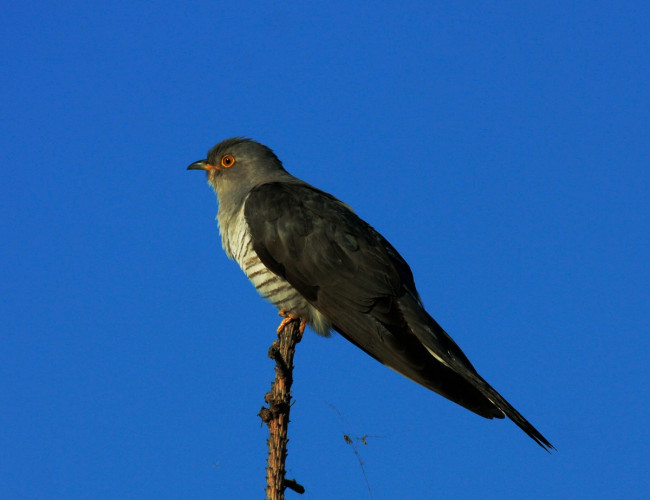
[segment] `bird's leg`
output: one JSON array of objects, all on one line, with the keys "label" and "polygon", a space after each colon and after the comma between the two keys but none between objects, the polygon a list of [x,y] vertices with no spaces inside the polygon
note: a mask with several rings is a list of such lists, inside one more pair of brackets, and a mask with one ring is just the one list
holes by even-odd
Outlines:
[{"label": "bird's leg", "polygon": [[281,309],[278,314],[283,318],[277,330],[277,334],[280,335],[283,331],[287,324],[293,321],[300,320],[300,327],[299,329],[301,337],[304,332],[306,326],[307,320],[299,315],[294,314],[289,312],[285,309]]}]

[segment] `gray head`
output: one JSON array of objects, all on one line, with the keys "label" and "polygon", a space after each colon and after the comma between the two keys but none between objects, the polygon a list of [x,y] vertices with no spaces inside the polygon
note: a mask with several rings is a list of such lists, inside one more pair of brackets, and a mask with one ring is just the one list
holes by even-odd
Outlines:
[{"label": "gray head", "polygon": [[209,151],[206,159],[200,160],[189,165],[187,169],[197,169],[206,171],[208,183],[213,187],[219,199],[220,206],[241,203],[250,190],[261,184],[274,181],[293,179],[293,177],[285,171],[280,161],[271,149],[248,138],[236,137],[222,141]]}]

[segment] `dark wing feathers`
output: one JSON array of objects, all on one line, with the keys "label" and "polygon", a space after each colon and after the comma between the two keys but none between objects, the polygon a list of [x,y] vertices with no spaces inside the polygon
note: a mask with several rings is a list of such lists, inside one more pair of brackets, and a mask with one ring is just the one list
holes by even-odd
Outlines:
[{"label": "dark wing feathers", "polygon": [[376,359],[422,385],[487,418],[503,418],[504,413],[543,447],[552,447],[514,408],[480,377],[465,355],[451,338],[424,309],[418,297],[412,273],[408,265],[390,243],[342,203],[330,195],[308,185],[278,182],[261,185],[252,190],[245,203],[245,214],[255,251],[267,267],[285,279],[331,322],[335,330]]},{"label": "dark wing feathers", "polygon": [[[282,276],[304,295],[320,305],[324,298],[330,296],[339,306],[366,313],[375,308],[381,320],[391,323],[398,319],[390,316],[396,314],[395,306],[389,305],[401,291],[404,273],[414,287],[408,266],[403,261],[399,264],[407,270],[400,273],[387,253],[378,234],[345,206],[329,195],[305,185],[281,183],[270,183],[255,188],[246,199],[245,214],[253,240],[253,246],[264,263],[274,272]],[[318,288],[318,297],[312,297],[311,291]]]}]

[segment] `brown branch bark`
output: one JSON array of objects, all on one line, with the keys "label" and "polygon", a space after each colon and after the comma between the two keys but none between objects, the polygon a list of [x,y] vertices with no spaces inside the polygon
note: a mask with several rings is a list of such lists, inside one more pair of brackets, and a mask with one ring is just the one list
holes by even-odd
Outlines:
[{"label": "brown branch bark", "polygon": [[266,473],[267,484],[266,489],[266,500],[285,500],[284,489],[289,488],[299,493],[304,493],[304,488],[294,480],[285,479],[286,472],[285,467],[287,453],[289,414],[290,414],[293,361],[296,345],[301,341],[300,320],[296,319],[287,323],[269,349],[269,357],[276,361],[275,378],[270,390],[265,396],[265,401],[270,406],[261,408],[259,415],[263,422],[267,424],[270,434],[267,441],[268,447],[268,453]]}]

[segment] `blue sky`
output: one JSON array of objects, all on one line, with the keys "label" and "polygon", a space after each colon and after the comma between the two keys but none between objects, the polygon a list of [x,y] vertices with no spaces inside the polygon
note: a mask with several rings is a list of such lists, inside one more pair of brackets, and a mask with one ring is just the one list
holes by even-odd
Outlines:
[{"label": "blue sky", "polygon": [[4,5],[0,55],[2,96],[0,198],[2,300],[0,304],[0,495],[4,498],[259,498],[263,495],[267,432],[257,417],[274,370],[266,355],[279,319],[222,251],[215,220],[216,202],[202,175],[184,169],[222,138],[248,135],[272,147],[292,173],[344,200],[388,238],[410,263],[427,309],[457,341],[480,372],[559,449],[547,454],[510,422],[484,420],[390,371],[339,337],[324,339],[309,331],[297,351],[288,470],[308,490],[303,498],[641,498],[649,489],[649,397],[650,98],[650,9],[646,2],[380,2],[373,4],[282,2],[113,2],[109,5],[25,1]]}]

